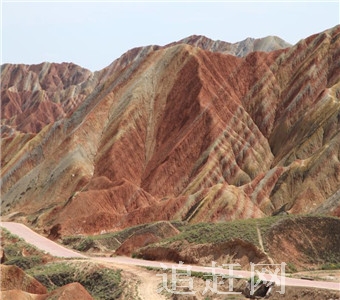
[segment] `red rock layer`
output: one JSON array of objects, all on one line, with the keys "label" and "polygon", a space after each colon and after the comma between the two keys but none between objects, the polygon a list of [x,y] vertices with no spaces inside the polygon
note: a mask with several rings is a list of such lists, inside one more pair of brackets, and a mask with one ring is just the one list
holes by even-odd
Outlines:
[{"label": "red rock layer", "polygon": [[0,265],[1,267],[1,285],[0,296],[2,300],[12,300],[16,299],[39,300],[53,299],[60,300],[76,300],[80,299],[87,300],[92,300],[93,298],[82,285],[77,282],[71,283],[58,288],[48,294],[46,288],[39,281],[28,275],[22,270],[15,266]]},{"label": "red rock layer", "polygon": [[[95,75],[97,84],[75,111],[67,117],[46,127],[33,138],[22,135],[3,139],[3,146],[6,156],[3,160],[3,201],[4,213],[22,211],[31,216],[37,226],[52,226],[60,223],[62,234],[97,233],[103,230],[116,230],[129,226],[158,220],[183,219],[191,222],[232,220],[238,218],[260,217],[284,210],[296,213],[312,212],[322,208],[325,213],[336,213],[340,198],[333,198],[340,186],[339,124],[340,116],[339,102],[340,76],[339,60],[340,26],[302,41],[293,47],[268,53],[254,52],[243,58],[208,51],[182,44],[161,48],[146,47],[132,50],[110,66]],[[10,149],[18,149],[14,154]]]},{"label": "red rock layer", "polygon": [[40,131],[44,126],[64,117],[69,113],[72,113],[79,104],[83,101],[87,94],[87,89],[80,84],[89,81],[92,75],[90,71],[70,63],[57,64],[45,63],[38,65],[14,65],[6,64],[1,67],[1,111],[2,125],[6,125],[5,129],[2,133],[13,134],[14,130],[35,133]]},{"label": "red rock layer", "polygon": [[[6,64],[1,67],[1,101],[2,135],[12,135],[17,130],[23,132],[37,133],[46,125],[60,119],[73,112],[88,95],[114,74],[119,75],[115,78],[117,82],[123,80],[120,72],[133,62],[141,61],[150,53],[163,47],[158,46],[149,46],[131,49],[103,70],[93,73],[72,63],[57,64],[53,63],[44,63],[36,65],[16,65]],[[277,37],[268,37],[261,39],[247,39],[241,42],[233,44],[220,41],[214,41],[202,36],[192,36],[165,46],[164,48],[180,44],[187,44],[211,51],[243,56],[253,51],[271,51],[291,46]]]},{"label": "red rock layer", "polygon": [[21,269],[15,266],[0,265],[1,277],[1,291],[18,290],[34,294],[46,294],[47,290],[41,283],[34,278],[28,275]]}]

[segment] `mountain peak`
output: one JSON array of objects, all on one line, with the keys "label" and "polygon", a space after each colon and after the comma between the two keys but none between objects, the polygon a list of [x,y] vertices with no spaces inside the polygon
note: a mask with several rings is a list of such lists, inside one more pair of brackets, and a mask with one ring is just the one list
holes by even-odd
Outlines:
[{"label": "mountain peak", "polygon": [[[59,226],[62,234],[97,233],[103,230],[112,231],[138,224],[162,220],[181,220],[191,222],[217,222],[245,218],[268,216],[279,211],[291,213],[312,213],[318,211],[339,216],[339,196],[335,197],[340,185],[339,140],[340,125],[339,86],[339,57],[340,26],[329,31],[312,36],[287,49],[265,52],[282,46],[282,40],[276,37],[250,39],[234,44],[212,40],[202,36],[193,36],[165,46],[150,46],[131,49],[105,69],[94,73],[75,67],[55,64],[21,68],[2,67],[1,78],[2,124],[10,134],[2,138],[2,214],[18,212],[23,220],[34,220],[34,224],[49,230],[52,225]],[[226,54],[231,52],[240,57]]]},{"label": "mountain peak", "polygon": [[249,37],[242,41],[234,43],[231,43],[219,40],[213,40],[203,35],[192,35],[173,43],[168,44],[165,47],[176,44],[182,43],[197,47],[207,51],[216,52],[242,57],[247,55],[251,52],[256,51],[270,52],[271,51],[287,48],[292,46],[280,38],[275,36],[269,36],[262,38],[257,39]]}]

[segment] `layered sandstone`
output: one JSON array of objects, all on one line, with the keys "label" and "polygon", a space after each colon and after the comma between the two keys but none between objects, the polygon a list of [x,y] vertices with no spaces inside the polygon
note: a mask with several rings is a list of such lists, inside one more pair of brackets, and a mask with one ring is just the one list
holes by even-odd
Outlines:
[{"label": "layered sandstone", "polygon": [[[310,213],[321,210],[325,213],[338,215],[339,209],[340,165],[339,161],[340,79],[340,26],[310,37],[292,47],[270,52],[252,52],[242,58],[218,52],[212,52],[208,42],[201,46],[178,43],[164,47],[153,46],[133,49],[102,71],[91,74],[87,71],[55,89],[55,96],[73,86],[81,87],[71,100],[64,99],[62,103],[77,103],[67,108],[40,131],[15,127],[15,133],[2,138],[2,200],[3,213],[21,212],[33,219],[35,225],[50,228],[57,224],[62,234],[97,233],[103,230],[118,230],[132,225],[161,220],[179,219],[191,222],[232,220],[239,218],[261,217],[283,210],[293,213]],[[8,126],[18,125],[15,117],[12,124],[7,116],[2,123]],[[50,102],[57,103],[58,95],[55,100],[51,91]],[[30,101],[31,96],[21,97],[22,101]]]},{"label": "layered sandstone", "polygon": [[[138,66],[131,68],[131,63],[143,60],[149,53],[164,47],[158,46],[148,46],[131,49],[107,67],[95,73],[71,63],[58,64],[45,62],[37,65],[29,65],[19,64],[15,65],[7,64],[1,66],[1,95],[2,135],[13,135],[16,130],[27,133],[37,133],[45,126],[73,113],[79,105],[95,88],[99,88],[101,84],[114,74],[117,82],[125,79],[120,72],[130,64],[130,72]],[[277,37],[268,37],[261,39],[255,39],[249,38],[243,41],[233,44],[220,41],[215,41],[203,36],[191,36],[185,39],[164,46],[165,48],[175,45],[186,44],[210,51],[231,54],[238,56],[244,56],[253,51],[270,51],[289,47],[289,44]]]},{"label": "layered sandstone", "polygon": [[6,133],[11,135],[17,130],[23,132],[30,132],[35,133],[40,131],[43,127],[60,119],[64,118],[67,114],[71,114],[87,95],[86,86],[80,84],[90,81],[92,76],[91,72],[85,69],[71,63],[56,64],[52,63],[43,63],[38,65],[16,65],[6,64],[1,67],[1,96],[2,134]]}]

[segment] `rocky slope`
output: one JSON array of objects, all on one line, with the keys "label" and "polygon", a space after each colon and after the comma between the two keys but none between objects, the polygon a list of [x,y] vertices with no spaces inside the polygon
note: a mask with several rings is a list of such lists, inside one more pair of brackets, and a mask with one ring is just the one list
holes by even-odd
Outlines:
[{"label": "rocky slope", "polygon": [[22,290],[22,291],[34,294],[47,294],[47,289],[43,285],[34,278],[28,275],[22,270],[16,266],[12,266],[0,265],[1,269],[1,291],[16,290]]},{"label": "rocky slope", "polygon": [[[144,59],[149,53],[162,47],[158,46],[146,46],[132,49],[113,62],[109,67],[95,73],[71,63],[58,64],[45,62],[38,65],[16,65],[6,64],[1,67],[1,115],[2,135],[6,136],[13,134],[15,130],[26,132],[37,133],[46,125],[52,123],[73,113],[79,105],[90,93],[110,76],[117,74],[133,61]],[[164,46],[166,48],[174,45],[187,44],[206,50],[230,54],[238,56],[244,56],[253,51],[271,51],[292,46],[277,37],[268,37],[261,39],[249,39],[233,44],[220,41],[214,41],[203,36],[191,36],[177,42]]]},{"label": "rocky slope", "polygon": [[33,299],[38,300],[46,300],[50,299],[67,300],[80,299],[89,300],[93,299],[83,286],[77,282],[71,283],[61,287],[49,293],[48,294],[47,288],[34,278],[28,275],[22,270],[15,266],[0,265],[1,277],[1,288],[0,295],[3,300],[21,299],[25,299],[29,300]]},{"label": "rocky slope", "polygon": [[1,111],[3,128],[2,133],[12,134],[15,129],[16,131],[37,133],[46,125],[62,118],[72,113],[77,106],[83,101],[87,94],[86,84],[81,84],[89,81],[92,75],[91,72],[71,63],[56,64],[52,63],[43,63],[39,65],[13,65],[7,64],[2,66],[1,71]]},{"label": "rocky slope", "polygon": [[243,57],[254,51],[259,51],[268,52],[280,49],[291,47],[292,45],[286,42],[278,37],[274,36],[269,36],[264,38],[256,39],[252,38],[248,38],[242,41],[235,43],[229,43],[219,40],[215,41],[208,38],[204,36],[193,35],[188,37],[177,42],[172,43],[167,46],[175,45],[183,43],[206,50],[213,52],[217,52],[221,53],[234,55],[239,57]]},{"label": "rocky slope", "polygon": [[[7,80],[3,86],[2,123],[4,127],[2,142],[2,213],[47,229],[57,226],[62,234],[99,233],[104,230],[113,231],[137,224],[160,220],[180,219],[194,223],[202,221],[223,221],[241,218],[260,217],[286,211],[293,213],[311,213],[317,211],[340,216],[340,165],[339,161],[340,125],[340,26],[312,36],[291,47],[270,52],[251,52],[243,57],[230,56],[204,37],[197,38],[201,42],[196,46],[194,38],[163,47],[153,46],[133,49],[101,71],[94,73],[69,64],[62,65],[45,78],[42,70],[47,66],[3,66],[1,76]],[[36,117],[29,108],[24,114],[25,102],[38,104]],[[25,123],[19,118],[28,112],[31,119]],[[48,119],[39,124],[46,106]],[[16,76],[21,79],[13,87],[9,82]],[[263,49],[271,49],[267,41],[261,41]],[[38,101],[35,94],[47,95]],[[38,80],[28,80],[28,75]]]}]

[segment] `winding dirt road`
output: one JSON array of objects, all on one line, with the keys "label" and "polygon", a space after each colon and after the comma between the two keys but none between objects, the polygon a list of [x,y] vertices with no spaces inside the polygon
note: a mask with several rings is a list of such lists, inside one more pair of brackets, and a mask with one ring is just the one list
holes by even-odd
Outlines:
[{"label": "winding dirt road", "polygon": [[47,238],[40,235],[24,225],[19,223],[9,222],[0,222],[0,226],[5,228],[12,233],[24,239],[28,243],[33,245],[44,252],[49,253],[53,256],[59,257],[70,258],[86,258],[88,257],[79,253],[66,248],[52,241]]},{"label": "winding dirt road", "polygon": [[[211,267],[182,265],[155,261],[149,261],[120,256],[114,257],[100,257],[92,258],[66,248],[38,234],[22,224],[11,222],[0,222],[0,227],[4,227],[12,233],[17,235],[36,247],[57,257],[74,258],[84,258],[102,262],[116,264],[121,266],[126,265],[127,271],[137,272],[132,266],[138,266],[162,268],[165,266],[170,269],[174,264],[178,270],[185,270],[189,267],[191,271],[202,272],[210,272],[212,271]],[[274,281],[278,284],[283,283],[287,286],[312,287],[322,289],[336,290],[340,292],[340,282],[313,281],[279,276],[263,276],[265,279]],[[252,274],[248,271],[233,270],[233,276],[244,278],[249,278]],[[230,274],[228,269],[218,268],[216,267],[215,272],[218,274]],[[161,278],[156,276],[155,280],[149,280],[155,284],[154,291],[156,294],[157,284],[161,282]],[[163,298],[158,293],[158,299]],[[149,294],[147,299],[151,299]],[[150,291],[150,286],[148,286],[148,290]],[[146,281],[143,285],[147,285]]]}]

